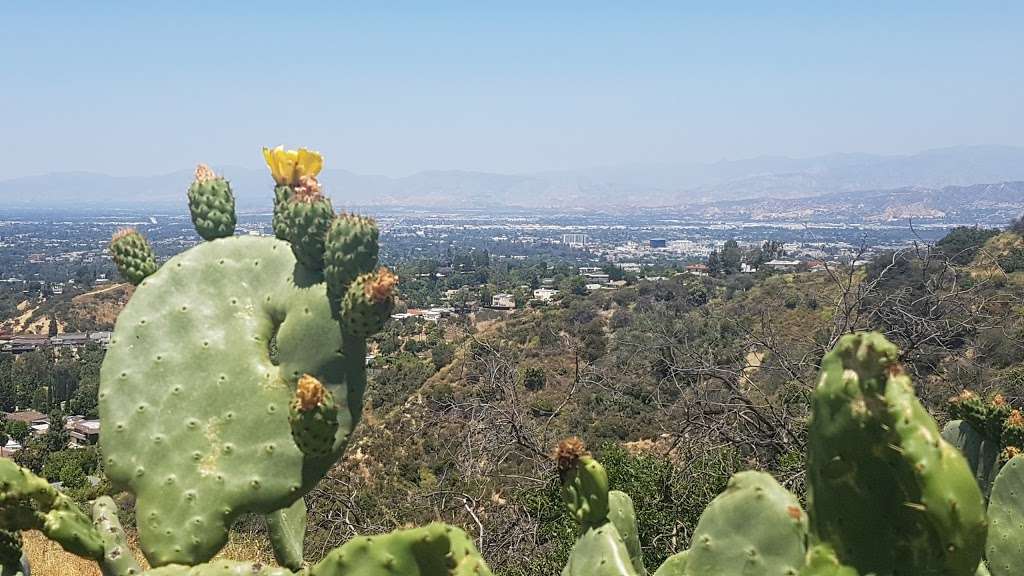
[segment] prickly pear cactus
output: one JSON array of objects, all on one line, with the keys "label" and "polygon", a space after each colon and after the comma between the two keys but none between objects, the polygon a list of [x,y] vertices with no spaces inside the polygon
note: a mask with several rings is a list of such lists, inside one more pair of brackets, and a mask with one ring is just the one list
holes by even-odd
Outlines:
[{"label": "prickly pear cactus", "polygon": [[[242,513],[271,513],[289,508],[307,492],[340,456],[359,417],[365,381],[365,336],[379,329],[391,308],[394,283],[332,286],[332,292],[344,294],[352,288],[363,302],[369,292],[376,316],[347,317],[328,301],[326,281],[319,271],[296,260],[294,246],[272,237],[219,237],[181,253],[145,277],[119,317],[101,372],[100,413],[105,425],[101,441],[106,473],[116,485],[136,494],[139,540],[151,565],[193,564],[210,559],[225,543],[231,523]],[[306,150],[298,161],[281,160],[277,151],[272,171],[279,185],[296,186],[296,178],[312,187],[321,162]],[[206,173],[193,186],[191,197],[213,194],[217,179]],[[319,233],[322,259],[324,231],[294,229],[293,234],[307,239]],[[281,557],[295,567],[295,552],[281,551]],[[231,218],[199,218],[199,222],[234,222]],[[269,357],[272,339],[278,351],[276,362]],[[299,388],[300,379],[316,386]],[[227,229],[218,225],[215,236]]]},{"label": "prickly pear cactus", "polygon": [[603,466],[592,457],[578,438],[569,438],[559,443],[554,455],[560,475],[563,502],[573,518],[579,524],[581,532],[563,571],[563,576],[582,576],[590,574],[613,576],[646,576],[634,506],[631,498],[623,492],[609,490],[607,474]]},{"label": "prickly pear cactus", "polygon": [[983,496],[966,461],[955,448],[942,439],[936,424],[916,398],[910,381],[898,364],[898,349],[877,333],[846,335],[823,360],[821,378],[814,395],[808,455],[808,504],[815,535],[833,546],[839,560],[865,574],[973,576],[979,563],[987,529]]}]

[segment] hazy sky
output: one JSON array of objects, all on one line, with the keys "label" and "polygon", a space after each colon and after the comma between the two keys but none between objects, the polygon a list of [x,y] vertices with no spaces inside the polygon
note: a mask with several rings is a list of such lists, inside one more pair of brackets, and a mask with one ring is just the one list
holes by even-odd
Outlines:
[{"label": "hazy sky", "polygon": [[4,2],[0,10],[0,178],[72,169],[136,176],[185,168],[198,161],[258,167],[261,145],[305,145],[323,150],[329,167],[397,176],[428,168],[515,172],[651,162],[676,163],[767,155],[807,156],[840,151],[900,153],[959,144],[1024,144],[1024,2],[938,2],[771,2],[644,3],[615,3],[509,2],[506,9],[484,7],[492,2],[390,4],[371,2],[340,7],[312,2],[237,3],[137,2]]}]

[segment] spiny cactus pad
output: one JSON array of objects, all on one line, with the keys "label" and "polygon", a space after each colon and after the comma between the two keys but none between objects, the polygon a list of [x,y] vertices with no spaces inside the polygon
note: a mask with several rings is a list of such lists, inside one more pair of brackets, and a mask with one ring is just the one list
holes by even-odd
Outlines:
[{"label": "spiny cactus pad", "polygon": [[101,562],[105,576],[133,576],[143,573],[128,544],[126,536],[122,528],[118,517],[116,503],[108,496],[102,496],[94,502],[92,510],[93,522],[103,541],[104,547],[104,556]]},{"label": "spiny cactus pad", "polygon": [[1000,450],[999,441],[991,439],[979,433],[973,425],[963,420],[954,420],[947,423],[942,432],[943,439],[959,449],[966,459],[983,494],[988,497],[993,482],[999,470],[999,464]]},{"label": "spiny cactus pad", "polygon": [[1024,456],[1016,456],[1003,466],[993,485],[989,505],[990,528],[986,545],[986,555],[988,568],[993,576],[1008,576],[1021,574],[1024,567]]},{"label": "spiny cactus pad", "polygon": [[593,458],[579,439],[571,438],[562,441],[557,448],[555,454],[561,482],[561,493],[563,501],[574,520],[583,528],[603,525],[607,520],[609,508],[608,485],[607,473],[601,464]]},{"label": "spiny cactus pad", "polygon": [[330,553],[321,562],[309,569],[309,576],[491,576],[491,572],[465,533],[458,528],[436,523],[422,527],[396,531],[386,534],[356,537]]},{"label": "spiny cactus pad", "polygon": [[[192,564],[210,559],[226,541],[229,526],[241,513],[266,513],[289,506],[311,488],[339,456],[360,413],[341,410],[333,449],[322,458],[303,454],[293,441],[287,411],[300,375],[312,374],[339,398],[361,397],[365,381],[363,340],[344,339],[331,310],[321,276],[297,264],[288,244],[272,238],[236,237],[201,244],[173,258],[141,284],[120,316],[101,371],[100,414],[105,426],[101,441],[106,473],[116,485],[136,493],[140,542],[152,565]],[[272,364],[268,346],[276,331],[279,365]]]},{"label": "spiny cactus pad", "polygon": [[272,512],[266,516],[267,531],[271,542],[275,558],[279,564],[294,570],[300,569],[303,563],[304,538],[307,525],[307,508],[304,499],[299,499],[290,507]]},{"label": "spiny cactus pad", "polygon": [[51,539],[57,542],[66,550],[77,555],[98,560],[102,558],[104,551],[103,544],[89,517],[85,515],[69,497],[60,493],[44,479],[37,477],[7,458],[0,458],[0,528],[8,532],[23,530],[39,530]]},{"label": "spiny cactus pad", "polygon": [[910,381],[898,364],[898,349],[878,333],[846,335],[822,361],[822,376],[813,397],[808,459],[808,506],[816,537],[833,545],[839,560],[864,574],[972,576],[979,563],[986,534],[986,523],[983,497],[965,458],[941,437],[936,424],[916,398]]},{"label": "spiny cactus pad", "polygon": [[613,524],[605,523],[596,527],[587,527],[578,538],[571,552],[567,563],[562,572],[562,576],[637,576],[623,540]]},{"label": "spiny cactus pad", "polygon": [[634,568],[638,576],[646,576],[647,572],[644,563],[634,505],[630,496],[624,492],[613,490],[608,493],[609,507],[608,520],[614,525],[626,548]]},{"label": "spiny cactus pad", "polygon": [[777,575],[797,574],[804,561],[808,528],[808,520],[796,497],[783,488],[770,474],[746,470],[731,477],[725,491],[714,499],[703,512],[694,531],[686,572],[688,576],[700,576],[712,574],[754,574]]}]

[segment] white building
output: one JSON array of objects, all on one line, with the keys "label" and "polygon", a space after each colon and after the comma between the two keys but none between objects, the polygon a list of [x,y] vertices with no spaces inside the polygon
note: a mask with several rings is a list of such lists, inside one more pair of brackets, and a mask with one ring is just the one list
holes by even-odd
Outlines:
[{"label": "white building", "polygon": [[546,288],[540,288],[533,291],[533,298],[541,301],[548,302],[552,301],[554,297],[558,294],[558,290],[554,289]]},{"label": "white building", "polygon": [[586,245],[587,241],[587,234],[572,233],[570,234],[562,234],[562,243],[574,247],[582,247]]},{"label": "white building", "polygon": [[500,293],[493,295],[491,307],[501,309],[515,309],[516,305],[514,295],[507,293]]}]

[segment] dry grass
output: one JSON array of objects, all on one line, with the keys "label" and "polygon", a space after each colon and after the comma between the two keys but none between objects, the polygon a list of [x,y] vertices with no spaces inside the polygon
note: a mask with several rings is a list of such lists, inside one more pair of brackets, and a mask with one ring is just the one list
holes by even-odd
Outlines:
[{"label": "dry grass", "polygon": [[[64,551],[60,546],[36,531],[24,532],[24,551],[29,559],[32,576],[101,576],[101,572],[95,562],[85,560]],[[230,542],[217,557],[238,560],[258,561],[265,564],[275,564],[268,542],[260,535],[252,533],[233,533]],[[147,565],[136,545],[134,534],[130,534],[129,539],[134,553],[143,567]]]}]

